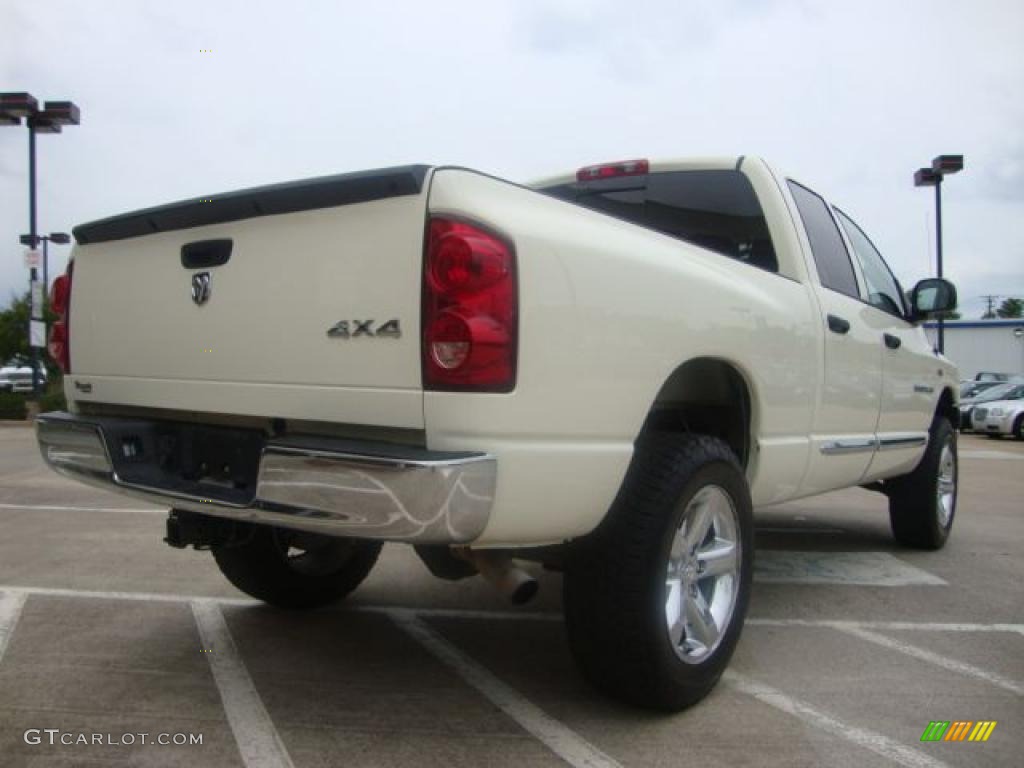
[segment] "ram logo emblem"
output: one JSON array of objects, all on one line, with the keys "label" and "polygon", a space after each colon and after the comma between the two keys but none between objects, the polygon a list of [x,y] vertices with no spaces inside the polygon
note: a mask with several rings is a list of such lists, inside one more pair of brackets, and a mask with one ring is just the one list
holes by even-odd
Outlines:
[{"label": "ram logo emblem", "polygon": [[401,338],[400,320],[392,319],[375,328],[373,319],[368,320],[342,320],[327,330],[327,337],[332,338],[353,339],[363,336],[381,338]]},{"label": "ram logo emblem", "polygon": [[201,272],[193,275],[191,280],[192,284],[191,294],[193,302],[197,305],[202,305],[208,301],[211,289],[211,272]]}]

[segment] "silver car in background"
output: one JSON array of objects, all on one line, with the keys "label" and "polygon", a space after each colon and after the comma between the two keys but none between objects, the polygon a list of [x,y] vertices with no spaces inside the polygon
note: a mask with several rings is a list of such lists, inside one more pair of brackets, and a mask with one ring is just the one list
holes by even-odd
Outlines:
[{"label": "silver car in background", "polygon": [[1024,381],[1016,381],[999,384],[983,391],[972,397],[963,397],[959,403],[960,413],[960,431],[971,431],[975,429],[974,419],[977,407],[983,404],[1006,400],[1016,400],[1024,398]]},{"label": "silver car in background", "polygon": [[[998,400],[985,403],[975,407],[972,415],[975,432],[988,434],[991,438],[1005,435],[1012,435],[1020,440],[1024,440],[1024,397],[1016,399]],[[1024,392],[1024,384],[1019,387]]]}]

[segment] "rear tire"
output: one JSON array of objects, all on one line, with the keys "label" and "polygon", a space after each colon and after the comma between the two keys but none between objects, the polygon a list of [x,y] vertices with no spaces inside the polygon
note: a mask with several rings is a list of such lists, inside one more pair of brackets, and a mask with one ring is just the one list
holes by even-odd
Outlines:
[{"label": "rear tire", "polygon": [[1018,416],[1015,422],[1013,430],[1014,437],[1018,440],[1024,441],[1024,413],[1023,415]]},{"label": "rear tire", "polygon": [[383,545],[379,542],[331,537],[265,526],[255,526],[251,536],[238,544],[213,547],[212,552],[219,568],[232,584],[247,594],[277,607],[296,610],[317,608],[341,600],[358,587],[374,566]]},{"label": "rear tire", "polygon": [[604,522],[595,532],[570,546],[564,582],[565,617],[570,646],[583,674],[595,687],[621,700],[644,707],[675,711],[696,703],[713,688],[727,665],[738,640],[748,605],[753,563],[752,507],[745,477],[733,453],[722,440],[698,435],[654,434],[641,439],[622,487]]},{"label": "rear tire", "polygon": [[958,480],[957,437],[951,423],[944,417],[936,417],[929,432],[929,443],[924,456],[914,471],[902,477],[887,482],[891,525],[894,537],[901,544],[914,548],[935,550],[944,546],[952,527],[956,511]]}]

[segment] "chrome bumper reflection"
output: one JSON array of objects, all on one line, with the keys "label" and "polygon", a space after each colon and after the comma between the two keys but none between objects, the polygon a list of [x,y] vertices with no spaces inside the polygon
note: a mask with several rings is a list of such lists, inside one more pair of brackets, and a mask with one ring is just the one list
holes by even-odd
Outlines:
[{"label": "chrome bumper reflection", "polygon": [[434,459],[420,450],[415,457],[388,456],[277,445],[269,441],[262,451],[254,498],[248,504],[234,504],[125,481],[118,475],[101,425],[63,413],[40,415],[35,424],[42,457],[55,470],[74,479],[159,504],[215,516],[335,535],[422,543],[465,544],[479,537],[489,520],[496,480],[496,459],[486,454]]}]

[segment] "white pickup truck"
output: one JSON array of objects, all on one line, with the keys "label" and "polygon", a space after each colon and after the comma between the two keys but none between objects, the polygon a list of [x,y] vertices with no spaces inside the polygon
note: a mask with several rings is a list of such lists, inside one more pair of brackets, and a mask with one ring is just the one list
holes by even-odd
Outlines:
[{"label": "white pickup truck", "polygon": [[931,348],[919,323],[955,307],[955,288],[944,280],[924,279],[907,297],[862,228],[812,190],[751,157],[605,164],[523,186],[464,168],[412,166],[327,177],[183,201],[78,226],[72,263],[54,287],[51,354],[64,370],[69,412],[47,413],[36,420],[41,454],[54,469],[79,480],[170,506],[167,542],[210,549],[228,579],[246,593],[281,607],[311,608],[342,599],[368,575],[385,540],[412,544],[433,573],[448,579],[483,573],[521,601],[537,586],[510,558],[540,562],[564,572],[564,607],[570,645],[587,679],[620,699],[671,711],[696,702],[716,683],[735,648],[747,608],[753,565],[753,508],[857,485],[887,494],[894,536],[909,547],[939,548],[951,530],[957,501],[957,370]]}]

